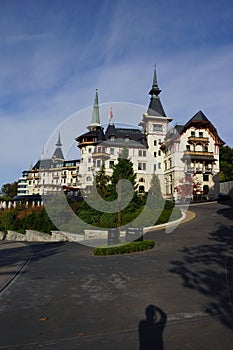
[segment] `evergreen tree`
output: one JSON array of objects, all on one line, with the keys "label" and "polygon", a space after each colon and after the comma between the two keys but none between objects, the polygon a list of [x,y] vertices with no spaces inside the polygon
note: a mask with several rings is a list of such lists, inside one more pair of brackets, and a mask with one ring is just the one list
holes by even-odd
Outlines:
[{"label": "evergreen tree", "polygon": [[147,207],[151,209],[155,209],[163,207],[165,201],[164,200],[162,196],[161,190],[160,181],[157,175],[155,174],[153,174],[151,181],[149,190],[148,192]]},{"label": "evergreen tree", "polygon": [[[111,199],[115,199],[118,197],[117,190],[117,185],[119,181],[120,180],[124,180],[124,179],[128,180],[131,184],[133,189],[133,198],[136,194],[137,196],[136,174],[134,173],[133,166],[132,162],[128,159],[128,151],[125,147],[122,152],[119,155],[117,164],[114,165],[113,169],[113,173],[111,179],[111,185],[110,183],[109,188],[111,195]],[[122,193],[124,197],[127,197],[129,191],[131,191],[127,185],[125,188],[121,189]]]},{"label": "evergreen tree", "polygon": [[158,175],[154,174],[153,175],[151,180],[149,192],[154,196],[161,198],[162,196],[161,190],[160,181],[158,177]]},{"label": "evergreen tree", "polygon": [[109,191],[108,186],[110,179],[111,178],[107,175],[106,174],[105,167],[106,166],[102,165],[101,169],[97,172],[95,177],[95,181],[94,185],[95,185],[99,195],[103,198],[106,199],[109,195]]}]

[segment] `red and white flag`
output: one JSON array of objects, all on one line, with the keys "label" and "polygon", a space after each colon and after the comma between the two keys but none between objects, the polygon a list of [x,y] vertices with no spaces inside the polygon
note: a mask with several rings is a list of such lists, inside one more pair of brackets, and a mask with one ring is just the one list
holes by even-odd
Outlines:
[{"label": "red and white flag", "polygon": [[113,117],[113,114],[112,107],[110,107],[109,121],[109,123],[110,123]]}]

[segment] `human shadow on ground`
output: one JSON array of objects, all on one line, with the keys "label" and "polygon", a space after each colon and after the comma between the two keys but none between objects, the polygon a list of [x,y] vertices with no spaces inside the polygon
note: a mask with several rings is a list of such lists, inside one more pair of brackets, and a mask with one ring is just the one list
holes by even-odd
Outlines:
[{"label": "human shadow on ground", "polygon": [[163,310],[158,307],[153,305],[149,305],[145,310],[146,318],[145,320],[141,320],[138,327],[139,334],[140,350],[164,350],[163,343],[163,333],[166,323],[167,319],[167,315]]},{"label": "human shadow on ground", "polygon": [[[215,230],[209,233],[209,243],[190,247],[183,247],[180,251],[182,254],[181,260],[171,260],[172,267],[170,271],[181,276],[184,287],[194,290],[205,296],[206,302],[202,309],[209,315],[217,317],[220,322],[231,329],[233,329],[233,225],[226,226],[219,223]],[[228,208],[219,209],[218,214],[222,215],[230,219],[233,217],[233,208],[230,204]]]}]

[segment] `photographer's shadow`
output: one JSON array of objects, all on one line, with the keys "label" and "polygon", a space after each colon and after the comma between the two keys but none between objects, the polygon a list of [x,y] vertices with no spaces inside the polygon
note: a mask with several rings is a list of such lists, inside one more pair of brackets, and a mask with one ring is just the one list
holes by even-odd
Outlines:
[{"label": "photographer's shadow", "polygon": [[140,350],[163,350],[163,331],[165,327],[167,319],[166,313],[160,308],[153,305],[149,305],[145,310],[146,318],[145,320],[141,320],[139,324],[139,332]]}]

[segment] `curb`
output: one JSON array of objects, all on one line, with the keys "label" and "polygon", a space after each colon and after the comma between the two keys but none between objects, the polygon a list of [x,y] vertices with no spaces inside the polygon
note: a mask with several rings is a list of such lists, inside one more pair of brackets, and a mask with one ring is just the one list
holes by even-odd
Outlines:
[{"label": "curb", "polygon": [[182,211],[182,216],[180,219],[166,223],[145,228],[145,233],[155,231],[162,230],[160,229],[166,228],[180,224],[183,224],[191,221],[195,219],[196,215],[195,213],[189,210],[185,211],[180,210]]}]

